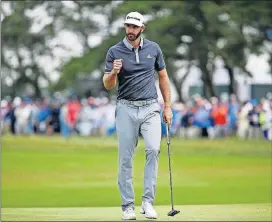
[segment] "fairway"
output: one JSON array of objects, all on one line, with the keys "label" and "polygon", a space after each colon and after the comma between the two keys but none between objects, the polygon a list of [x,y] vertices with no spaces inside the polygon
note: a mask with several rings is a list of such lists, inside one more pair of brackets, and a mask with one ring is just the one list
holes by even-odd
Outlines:
[{"label": "fairway", "polygon": [[[2,141],[2,220],[120,220],[121,216],[120,205],[120,198],[117,185],[118,151],[116,138],[88,138],[72,137],[67,141],[60,137],[45,137],[41,136],[15,137],[4,135]],[[155,205],[161,220],[269,220],[271,216],[271,158],[271,143],[264,141],[242,141],[235,139],[211,140],[196,140],[188,141],[175,138],[171,139],[174,201],[182,213],[173,219],[165,216],[170,209],[170,198],[168,164],[166,140],[162,138],[159,166],[157,193]],[[135,154],[133,176],[137,207],[141,204],[141,197],[143,190],[143,174],[145,157],[143,140],[140,140]],[[138,215],[138,219],[144,219],[143,215]]]}]

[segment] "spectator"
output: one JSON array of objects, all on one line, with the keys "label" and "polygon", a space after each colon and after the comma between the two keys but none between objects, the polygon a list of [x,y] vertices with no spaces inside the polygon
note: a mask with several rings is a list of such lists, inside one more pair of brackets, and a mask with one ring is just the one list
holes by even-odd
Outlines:
[{"label": "spectator", "polygon": [[92,108],[89,106],[88,101],[87,99],[82,99],[81,102],[81,108],[78,117],[78,126],[79,134],[83,136],[87,136],[91,135],[92,129],[92,117],[91,119],[92,113]]},{"label": "spectator", "polygon": [[16,123],[15,127],[16,131],[16,134],[29,134],[29,122],[31,113],[31,109],[24,101],[20,103],[19,107],[18,107],[15,109],[14,114],[16,118]]},{"label": "spectator", "polygon": [[268,100],[265,100],[262,105],[262,109],[261,109],[259,121],[260,123],[263,135],[266,140],[272,141],[272,112],[271,107]]},{"label": "spectator", "polygon": [[186,139],[190,138],[190,130],[193,124],[193,116],[194,116],[193,112],[193,108],[192,106],[187,108],[186,107],[184,108],[183,113],[181,120],[181,124],[180,122],[181,128],[181,137]]},{"label": "spectator", "polygon": [[60,131],[60,122],[59,118],[60,112],[60,107],[58,102],[56,101],[54,101],[50,110],[50,115],[48,119],[48,125],[47,132],[46,130],[47,135],[52,135],[54,133],[59,133]]},{"label": "spectator", "polygon": [[60,127],[61,135],[66,139],[68,139],[68,137],[70,133],[70,128],[68,124],[68,104],[64,101],[60,109],[60,113],[59,117]]},{"label": "spectator", "polygon": [[249,102],[245,102],[240,111],[238,115],[238,126],[237,133],[238,137],[242,138],[243,139],[248,138],[249,123],[248,118],[248,114],[249,112],[252,108],[253,107],[251,103]]},{"label": "spectator", "polygon": [[38,114],[37,112],[35,127],[37,128],[37,132],[40,133],[46,133],[48,125],[49,120],[51,115],[51,111],[49,107],[48,100],[44,100],[40,106],[39,109]]},{"label": "spectator", "polygon": [[0,125],[1,123],[0,129],[2,133],[6,133],[8,131],[10,124],[10,118],[9,120],[8,115],[10,107],[10,103],[6,100],[2,100],[1,103],[1,111],[0,116],[1,114],[1,120]]},{"label": "spectator", "polygon": [[80,110],[80,104],[76,96],[73,96],[69,102],[68,101],[67,112],[67,122],[69,126],[70,130],[70,134],[71,133],[75,131],[77,132],[77,130],[76,125],[78,117]]},{"label": "spectator", "polygon": [[193,132],[194,136],[199,137],[199,136],[204,137],[208,137],[208,128],[211,127],[211,123],[209,111],[205,106],[205,99],[204,101],[201,97],[197,102],[198,108],[195,114],[194,113],[193,124],[194,128],[195,126],[195,131]]},{"label": "spectator", "polygon": [[109,135],[113,135],[116,131],[115,118],[116,102],[117,101],[113,101],[107,104],[109,105],[106,106],[107,114],[107,126],[108,124],[106,135],[111,136]]},{"label": "spectator", "polygon": [[227,130],[228,111],[228,105],[226,101],[222,101],[220,105],[216,104],[215,107],[214,105],[211,111],[211,116],[213,119],[215,126],[215,137],[222,137],[226,136]]},{"label": "spectator", "polygon": [[260,113],[259,106],[258,106],[255,104],[254,104],[252,109],[248,112],[249,128],[249,137],[252,138],[259,138],[260,136],[260,128],[259,117]]},{"label": "spectator", "polygon": [[213,110],[217,109],[218,107],[218,105],[219,101],[217,97],[211,97],[210,102],[211,102],[210,117],[211,125],[208,132],[209,133],[209,137],[210,139],[214,139],[216,135],[215,122],[215,120],[212,114]]},{"label": "spectator", "polygon": [[36,101],[33,100],[30,106],[31,106],[31,110],[30,123],[30,132],[32,133],[36,133],[34,134],[38,133],[38,129],[36,123],[38,114],[40,110],[41,104],[40,100],[36,100]]},{"label": "spectator", "polygon": [[227,135],[232,135],[235,130],[236,132],[237,128],[237,124],[239,108],[239,105],[237,101],[236,95],[231,95],[230,99],[230,103],[228,109],[229,110],[228,115],[227,131]]}]

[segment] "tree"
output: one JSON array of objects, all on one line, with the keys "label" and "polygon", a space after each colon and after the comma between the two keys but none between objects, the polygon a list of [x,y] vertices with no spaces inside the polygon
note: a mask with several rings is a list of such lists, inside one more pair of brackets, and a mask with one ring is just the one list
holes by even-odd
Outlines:
[{"label": "tree", "polygon": [[[264,41],[263,34],[256,36],[246,33],[245,30],[248,26],[257,29],[261,34],[271,22],[271,3],[266,3],[260,4],[248,2],[241,1],[237,2],[221,1],[169,1],[165,2],[153,1],[145,1],[143,4],[135,1],[124,1],[116,8],[112,8],[109,21],[109,27],[115,22],[122,18],[130,11],[137,10],[149,18],[144,36],[157,42],[162,48],[167,66],[168,73],[178,93],[180,102],[183,98],[181,87],[189,73],[191,67],[196,67],[200,69],[202,82],[204,87],[204,96],[208,98],[216,95],[213,82],[213,77],[215,69],[215,59],[220,57],[224,62],[230,78],[230,82],[229,93],[235,93],[234,82],[236,73],[234,72],[234,68],[238,68],[244,73],[250,76],[250,72],[245,69],[249,53],[260,53],[264,45]],[[88,75],[95,70],[100,70],[101,74],[103,73],[103,65],[107,49],[111,46],[119,41],[124,35],[124,31],[120,29],[116,34],[111,34],[108,28],[109,35],[100,45],[92,49],[87,50],[83,56],[78,58],[73,59],[63,66],[62,71],[62,78],[67,84],[71,84],[77,74]],[[183,76],[177,76],[177,70],[183,67],[186,70]],[[181,64],[187,64],[184,66],[176,65],[178,61]]]},{"label": "tree", "polygon": [[[45,58],[50,58],[51,62],[57,58],[53,52],[56,48],[60,48],[65,51],[69,50],[62,44],[52,44],[52,40],[63,30],[68,30],[76,33],[85,51],[90,49],[88,42],[89,35],[99,30],[99,25],[96,20],[93,20],[92,13],[100,13],[107,9],[102,7],[110,3],[106,1],[93,2],[87,1],[74,1],[69,3],[76,6],[71,8],[65,1],[29,1],[5,1],[3,4],[10,7],[12,13],[7,13],[1,3],[1,13],[4,17],[2,19],[2,32],[1,57],[2,66],[1,68],[3,89],[5,89],[7,93],[11,93],[12,96],[24,94],[28,88],[34,96],[41,97],[43,88],[41,83],[46,84],[50,90],[52,82],[50,77],[51,73],[46,72],[45,67],[52,64],[42,64],[41,60]],[[43,25],[39,25],[39,30],[34,31],[33,27],[38,19],[32,16],[31,11],[44,9],[52,20]],[[45,18],[41,18],[40,22]]]},{"label": "tree", "polygon": [[[271,23],[271,10],[272,4],[268,1],[249,2],[241,1],[225,1],[220,4],[225,13],[223,15],[227,25],[222,30],[224,39],[219,39],[224,42],[219,47],[218,45],[214,47],[214,53],[222,58],[229,76],[230,82],[229,89],[229,93],[236,93],[234,71],[235,67],[240,69],[240,73],[243,73],[248,76],[253,77],[250,71],[245,68],[250,54],[259,54],[263,53],[265,45],[265,40],[267,40],[267,36],[265,35],[265,31]],[[270,60],[272,57],[268,46],[267,51],[270,55]]]},{"label": "tree", "polygon": [[[198,13],[202,13],[200,10],[200,3],[178,2],[173,1],[165,3],[164,2],[148,1],[143,4],[135,4],[138,2],[125,2],[118,7],[112,14],[115,15],[114,19],[118,19],[136,7],[143,13],[152,17],[148,24],[145,32],[145,36],[157,42],[162,48],[165,58],[169,75],[173,82],[179,95],[179,100],[183,100],[181,93],[183,92],[179,89],[189,73],[187,70],[185,75],[181,78],[176,75],[177,67],[173,64],[178,60],[189,61],[188,70],[193,65],[199,66],[202,71],[202,78],[207,90],[205,91],[207,94],[214,95],[214,91],[210,72],[206,67],[209,60],[208,55],[209,49],[205,42],[207,39],[205,34],[198,30],[197,31],[199,20],[195,18],[193,12],[198,9]],[[79,58],[71,61],[66,65],[64,66],[62,74],[64,76],[70,76],[68,70],[71,70],[72,64],[78,64],[78,71],[74,69],[72,74],[85,72],[85,69],[90,70],[101,69],[101,63],[104,62],[106,51],[111,45],[107,44],[110,43],[115,44],[118,40],[115,36],[108,36],[110,38],[91,52],[84,55],[81,59]],[[90,54],[94,60],[82,69],[80,63],[84,64],[85,58],[90,58]],[[188,49],[186,53],[181,54],[176,50],[180,46],[187,47]],[[181,38],[181,36],[192,36],[193,42],[184,42]],[[122,30],[120,35],[116,35],[120,37],[124,35]],[[96,50],[100,52],[100,54],[95,54]],[[117,41],[113,42],[110,39],[116,39]],[[157,38],[161,36],[164,38]]]},{"label": "tree", "polygon": [[[11,82],[12,96],[15,96],[18,92],[20,95],[25,87],[32,87],[36,96],[41,96],[41,90],[38,82],[42,79],[50,83],[50,79],[46,74],[41,66],[38,64],[37,59],[40,55],[51,55],[51,49],[46,46],[47,38],[53,36],[52,26],[50,24],[45,26],[40,33],[35,33],[30,31],[32,24],[32,20],[26,15],[28,10],[34,8],[41,3],[39,1],[35,2],[30,1],[24,2],[16,1],[18,2],[10,2],[12,12],[10,15],[6,15],[2,22],[2,35],[1,54],[2,74],[3,82],[8,80]],[[23,90],[20,92],[20,88]]]}]

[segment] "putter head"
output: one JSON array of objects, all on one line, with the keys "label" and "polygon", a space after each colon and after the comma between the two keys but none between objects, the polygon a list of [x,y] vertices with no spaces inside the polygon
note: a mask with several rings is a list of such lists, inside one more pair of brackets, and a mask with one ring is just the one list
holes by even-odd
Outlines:
[{"label": "putter head", "polygon": [[174,209],[172,210],[166,215],[170,216],[174,216],[179,213],[181,212],[179,211]]}]

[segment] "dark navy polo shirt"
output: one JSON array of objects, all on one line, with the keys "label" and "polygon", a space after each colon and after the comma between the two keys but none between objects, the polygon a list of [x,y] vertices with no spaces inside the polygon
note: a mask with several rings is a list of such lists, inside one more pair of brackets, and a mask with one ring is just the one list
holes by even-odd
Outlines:
[{"label": "dark navy polo shirt", "polygon": [[113,61],[116,59],[123,59],[123,66],[118,75],[118,86],[117,99],[124,99],[133,101],[142,100],[158,99],[157,91],[155,86],[156,74],[157,71],[160,71],[165,68],[165,64],[162,52],[158,44],[152,41],[145,39],[141,38],[141,42],[138,49],[133,48],[133,46],[124,37],[124,39],[109,49],[106,56],[105,73],[109,73],[113,68]]}]

